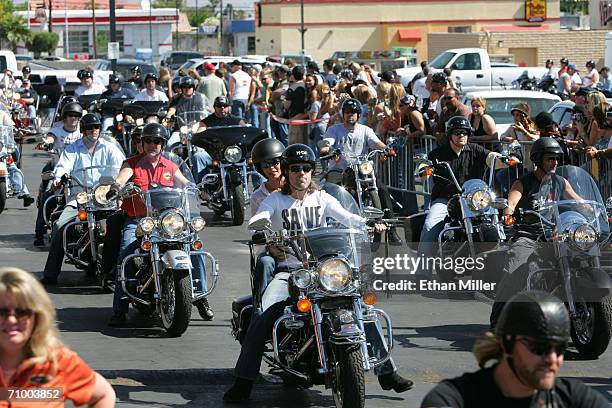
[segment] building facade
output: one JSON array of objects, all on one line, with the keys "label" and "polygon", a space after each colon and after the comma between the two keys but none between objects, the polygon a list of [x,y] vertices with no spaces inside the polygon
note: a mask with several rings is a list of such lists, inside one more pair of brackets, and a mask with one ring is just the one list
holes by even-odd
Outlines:
[{"label": "building facade", "polygon": [[[541,32],[560,31],[560,0],[476,0],[472,1],[460,0],[304,0],[305,53],[320,61],[330,57],[337,51],[383,51],[395,48],[416,48],[417,60],[432,58],[428,51],[428,33],[464,33],[531,30]],[[300,27],[301,23],[300,0],[262,0],[256,10],[257,31],[256,42],[257,54],[299,53],[301,46]]]}]

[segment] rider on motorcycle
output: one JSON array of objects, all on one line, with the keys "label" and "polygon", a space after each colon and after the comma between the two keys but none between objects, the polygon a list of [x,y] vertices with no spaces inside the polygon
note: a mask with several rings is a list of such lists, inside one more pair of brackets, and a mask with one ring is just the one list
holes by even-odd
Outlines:
[{"label": "rider on motorcycle", "polygon": [[[7,170],[9,174],[10,181],[13,186],[21,186],[22,189],[18,193],[17,199],[23,199],[23,203],[24,207],[29,207],[35,200],[29,195],[29,191],[25,181],[25,176],[22,171],[18,168],[16,163],[18,159],[15,158],[15,153],[13,153],[14,160],[12,164],[7,164]],[[4,126],[14,127],[14,124],[10,116],[7,115],[2,121],[1,125]]]},{"label": "rider on motorcycle", "polygon": [[[372,129],[359,123],[359,118],[362,112],[361,102],[353,98],[349,98],[342,104],[341,113],[343,119],[343,123],[336,124],[328,129],[319,145],[321,156],[329,153],[331,149],[340,149],[341,151],[356,154],[366,154],[370,148],[381,149],[385,149],[386,145],[378,138]],[[326,181],[335,184],[341,184],[343,179],[343,173],[347,166],[346,162],[341,155],[329,164],[327,173],[325,177]],[[394,219],[393,205],[386,186],[377,179],[376,185],[381,199],[382,209],[389,211],[389,216]],[[393,227],[389,231],[389,242],[397,245],[401,245],[402,241]]]},{"label": "rider on motorcycle", "polygon": [[36,107],[37,99],[39,98],[38,94],[35,90],[31,88],[31,81],[25,77],[22,81],[22,85],[21,98],[22,102],[27,106],[28,114],[29,118],[33,119],[36,118]]},{"label": "rider on motorcycle", "polygon": [[[530,157],[536,167],[534,171],[528,173],[514,182],[508,196],[508,206],[504,211],[505,216],[512,216],[517,209],[528,210],[536,210],[535,203],[541,199],[541,182],[552,179],[552,187],[556,192],[554,196],[564,195],[570,199],[580,199],[568,181],[562,177],[555,174],[558,164],[563,159],[563,150],[555,139],[548,137],[540,137],[532,146]],[[504,305],[504,301],[524,287],[528,269],[521,266],[526,266],[531,255],[538,249],[537,238],[543,233],[540,220],[533,216],[528,215],[516,224],[516,231],[508,251],[508,263],[505,270],[505,277],[498,283],[496,301],[492,308],[490,319],[493,328]]]},{"label": "rider on motorcycle", "polygon": [[143,87],[143,81],[141,77],[141,69],[139,65],[134,65],[136,66],[132,66],[130,70],[131,74],[131,78],[126,81],[126,82],[130,83],[134,87],[137,92],[141,90]]},{"label": "rider on motorcycle", "polygon": [[166,94],[158,89],[157,87],[159,80],[157,76],[153,73],[150,73],[145,76],[144,82],[146,87],[136,95],[136,101],[155,101],[168,102],[168,98]]},{"label": "rider on motorcycle", "polygon": [[[273,192],[262,202],[256,215],[251,218],[249,224],[258,219],[268,219],[271,223],[271,230],[278,231],[285,229],[291,233],[297,233],[309,229],[324,226],[328,216],[348,226],[363,226],[366,220],[345,210],[338,201],[325,192],[319,191],[312,181],[312,173],[315,167],[316,157],[310,147],[302,144],[295,144],[288,147],[282,155],[282,173],[286,180],[280,192]],[[266,340],[268,339],[277,318],[282,312],[289,294],[286,286],[278,279],[274,279],[266,289],[262,300],[263,314],[255,310],[235,368],[235,384],[224,394],[224,400],[231,402],[245,401],[249,399],[253,383],[258,374]],[[411,388],[413,383],[399,375],[391,359],[375,370],[382,388],[386,390],[393,389],[397,392],[403,392]],[[270,245],[268,249],[278,262],[277,269],[290,270],[301,267],[301,263],[296,258],[277,246]],[[384,341],[377,341],[382,334],[373,328],[366,333],[373,347],[384,347]],[[384,226],[377,225],[376,230],[382,231]]]},{"label": "rider on motorcycle", "polygon": [[[107,90],[101,95],[101,99],[134,99],[136,96],[134,92],[130,89],[122,87],[121,79],[115,74],[109,74],[109,86]],[[111,110],[103,111],[102,131],[104,131],[113,125],[114,115],[116,113]]]},{"label": "rider on motorcycle", "polygon": [[[141,190],[149,190],[151,182],[162,186],[172,186],[176,183],[185,187],[191,182],[183,175],[177,165],[162,155],[164,145],[168,140],[167,131],[160,123],[149,123],[143,128],[141,139],[143,153],[132,157],[124,162],[115,182],[106,196],[113,197],[124,184],[131,180]],[[134,244],[137,243],[136,231],[140,218],[147,214],[137,213],[138,205],[132,201],[140,199],[132,196],[123,201],[122,206],[127,213],[127,218],[124,225],[118,264],[128,255],[134,251]],[[129,303],[124,297],[122,284],[118,281],[115,287],[113,306],[113,315],[109,322],[109,326],[120,326],[126,323]],[[202,285],[202,290],[206,290],[207,284],[204,261],[202,256],[192,256],[194,271]],[[202,298],[196,305],[201,316],[206,320],[211,320],[215,317],[206,298]],[[116,270],[120,271],[120,265]]]},{"label": "rider on motorcycle", "polygon": [[231,104],[226,96],[219,96],[215,98],[213,106],[214,110],[213,114],[210,115],[200,121],[200,126],[197,132],[205,130],[207,127],[228,126],[244,126],[245,124],[244,120],[238,117],[232,116],[230,110]]},{"label": "rider on motorcycle", "polygon": [[210,109],[210,102],[206,96],[195,90],[196,85],[194,79],[189,76],[181,77],[180,83],[181,95],[172,100],[165,119],[169,121],[172,116],[181,114],[187,112],[196,112],[194,111],[202,112]]},{"label": "rider on motorcycle", "polygon": [[[70,145],[64,150],[53,173],[52,189],[57,189],[63,176],[70,176],[73,170],[94,166],[108,166],[119,167],[125,159],[124,154],[119,147],[112,143],[100,138],[101,122],[95,114],[85,114],[81,120],[81,126],[83,137]],[[44,284],[56,284],[64,258],[63,237],[63,230],[66,224],[75,219],[78,213],[75,198],[80,189],[76,185],[71,188],[71,195],[67,200],[67,204],[53,227],[50,249],[41,281]],[[96,180],[81,180],[89,185],[93,185]]]},{"label": "rider on motorcycle", "polygon": [[[428,158],[433,162],[440,161],[448,162],[460,186],[466,181],[472,179],[482,179],[487,167],[491,165],[494,156],[500,153],[491,152],[480,145],[468,142],[473,133],[469,120],[462,116],[454,116],[446,122],[446,141],[428,154]],[[435,256],[439,234],[443,231],[448,211],[447,206],[449,199],[459,192],[446,166],[436,166],[436,173],[439,177],[435,177],[431,198],[431,205],[423,226],[418,249],[418,253],[427,258]],[[427,267],[422,269],[421,273],[430,277],[431,272]]]},{"label": "rider on motorcycle", "polygon": [[[428,393],[421,404],[423,408],[446,407],[502,406],[547,407],[605,407],[610,406],[602,395],[578,380],[558,377],[570,336],[570,320],[564,303],[556,297],[541,291],[529,291],[520,293],[513,297],[503,311],[494,335],[489,332],[485,338],[477,341],[473,351],[481,369],[472,373],[467,373],[459,377],[443,381]],[[485,364],[491,360],[497,360],[496,364],[485,368]]]},{"label": "rider on motorcycle", "polygon": [[78,79],[81,81],[81,85],[75,89],[74,93],[77,97],[83,95],[91,95],[102,94],[105,90],[105,86],[93,82],[93,73],[88,69],[80,69],[77,74]]}]

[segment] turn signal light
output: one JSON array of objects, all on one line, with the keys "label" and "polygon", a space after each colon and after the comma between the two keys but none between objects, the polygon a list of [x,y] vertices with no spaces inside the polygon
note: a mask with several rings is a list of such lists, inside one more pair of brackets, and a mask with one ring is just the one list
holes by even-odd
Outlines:
[{"label": "turn signal light", "polygon": [[198,250],[202,249],[203,245],[202,241],[200,240],[196,240],[192,245],[194,249]]},{"label": "turn signal light", "polygon": [[182,138],[181,139],[181,143],[182,145],[186,145],[187,143],[186,138],[184,137]]},{"label": "turn signal light", "polygon": [[86,221],[87,219],[87,212],[85,211],[79,211],[78,213],[78,217],[80,221]]},{"label": "turn signal light", "polygon": [[306,299],[300,299],[297,303],[297,307],[299,312],[304,313],[309,312],[311,308],[311,304],[310,300]]},{"label": "turn signal light", "polygon": [[14,160],[12,155],[8,155],[7,160],[7,164],[11,165],[12,164],[14,163]]},{"label": "turn signal light", "polygon": [[248,160],[248,165],[253,165],[253,161],[250,157]]},{"label": "turn signal light", "polygon": [[151,241],[142,241],[141,246],[142,249],[146,251],[147,251],[151,250],[152,246],[152,245]]},{"label": "turn signal light", "polygon": [[511,158],[507,160],[507,163],[509,167],[515,167],[517,163],[517,161],[515,159]]},{"label": "turn signal light", "polygon": [[367,305],[371,306],[375,305],[377,301],[376,294],[373,292],[367,292],[363,297],[363,302]]},{"label": "turn signal light", "polygon": [[123,125],[122,123],[118,123],[117,126],[117,130],[120,132],[124,131],[123,130]]},{"label": "turn signal light", "polygon": [[503,217],[503,221],[506,226],[513,226],[516,222],[516,218],[510,215],[506,215]]},{"label": "turn signal light", "polygon": [[391,149],[388,151],[388,155],[391,156],[396,156],[397,154],[396,150],[395,149]]},{"label": "turn signal light", "polygon": [[216,160],[214,160],[212,164],[214,166],[212,167],[217,167],[219,166],[219,162]]},{"label": "turn signal light", "polygon": [[381,155],[380,157],[379,155],[379,160],[380,162],[384,162],[387,161],[387,156],[383,155]]},{"label": "turn signal light", "polygon": [[430,176],[434,174],[434,172],[433,168],[429,167],[427,168],[426,168],[424,173],[425,173],[426,176]]}]

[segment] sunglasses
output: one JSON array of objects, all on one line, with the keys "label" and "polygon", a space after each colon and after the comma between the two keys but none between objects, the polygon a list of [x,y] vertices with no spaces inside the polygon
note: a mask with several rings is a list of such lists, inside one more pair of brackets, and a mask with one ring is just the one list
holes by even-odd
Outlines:
[{"label": "sunglasses", "polygon": [[559,356],[564,354],[567,347],[567,343],[557,343],[538,341],[523,338],[516,339],[523,344],[532,354],[542,357],[547,355],[554,351]]},{"label": "sunglasses", "polygon": [[303,171],[304,173],[308,173],[312,171],[313,169],[312,165],[308,164],[303,164],[301,165],[294,165],[290,166],[290,171],[294,173],[298,173]]},{"label": "sunglasses", "polygon": [[216,105],[213,107],[218,108],[225,108],[230,106],[228,105]]},{"label": "sunglasses", "polygon": [[467,131],[463,130],[457,130],[459,131],[455,131],[451,132],[452,135],[457,136],[467,136],[470,134]]},{"label": "sunglasses", "polygon": [[66,117],[69,118],[78,118],[82,117],[80,115],[72,114],[66,114]]},{"label": "sunglasses", "polygon": [[136,137],[132,139],[134,144],[138,144],[142,141],[141,140],[140,138],[136,138]]},{"label": "sunglasses", "polygon": [[161,145],[162,144],[162,140],[161,139],[153,138],[141,138],[142,142],[149,144]]},{"label": "sunglasses", "polygon": [[12,315],[16,317],[15,318],[19,320],[28,317],[32,316],[33,312],[33,310],[32,309],[24,308],[16,308],[12,309],[8,308],[0,308],[0,318],[3,320],[9,319],[7,318]]},{"label": "sunglasses", "polygon": [[82,128],[85,130],[96,130],[94,129],[100,130],[101,128],[101,126],[99,125],[92,125]]},{"label": "sunglasses", "polygon": [[270,159],[272,160],[267,160],[262,162],[261,164],[261,168],[264,169],[275,166],[280,164],[280,160],[278,159]]},{"label": "sunglasses", "polygon": [[440,99],[445,100],[449,100],[455,98],[455,96],[444,96]]}]

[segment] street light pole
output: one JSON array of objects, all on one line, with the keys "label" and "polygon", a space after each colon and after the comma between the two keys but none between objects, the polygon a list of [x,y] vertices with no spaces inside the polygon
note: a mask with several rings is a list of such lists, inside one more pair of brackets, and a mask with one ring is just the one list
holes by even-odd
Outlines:
[{"label": "street light pole", "polygon": [[[48,26],[48,30],[51,34],[52,30],[52,18],[53,0],[49,0],[49,9]],[[42,31],[42,26],[41,29]]]},{"label": "street light pole", "polygon": [[152,26],[152,1],[154,0],[149,0],[149,37],[150,47],[153,57],[153,50],[152,43],[153,45]]},{"label": "street light pole", "polygon": [[301,19],[300,30],[299,30],[301,34],[301,50],[302,64],[304,67],[305,63],[305,34],[306,30],[304,26],[304,0],[300,0],[300,13]]},{"label": "street light pole", "polygon": [[[109,7],[110,37],[110,42],[116,42],[116,15],[115,8],[116,10],[115,0],[109,0]],[[111,70],[116,74],[117,67],[117,63],[116,59],[111,59]]]},{"label": "street light pole", "polygon": [[92,17],[93,25],[92,23],[93,41],[93,55],[94,59],[97,59],[97,38],[96,27],[95,4],[95,0],[91,0],[92,10]]},{"label": "street light pole", "polygon": [[196,0],[196,24],[197,22],[196,31],[196,48],[199,53],[200,48],[199,45],[199,25],[200,27],[199,18],[199,7],[198,0]]},{"label": "street light pole", "polygon": [[178,28],[179,20],[179,7],[178,0],[176,0],[176,16],[175,35],[176,39],[175,50],[178,50],[179,46]]}]

